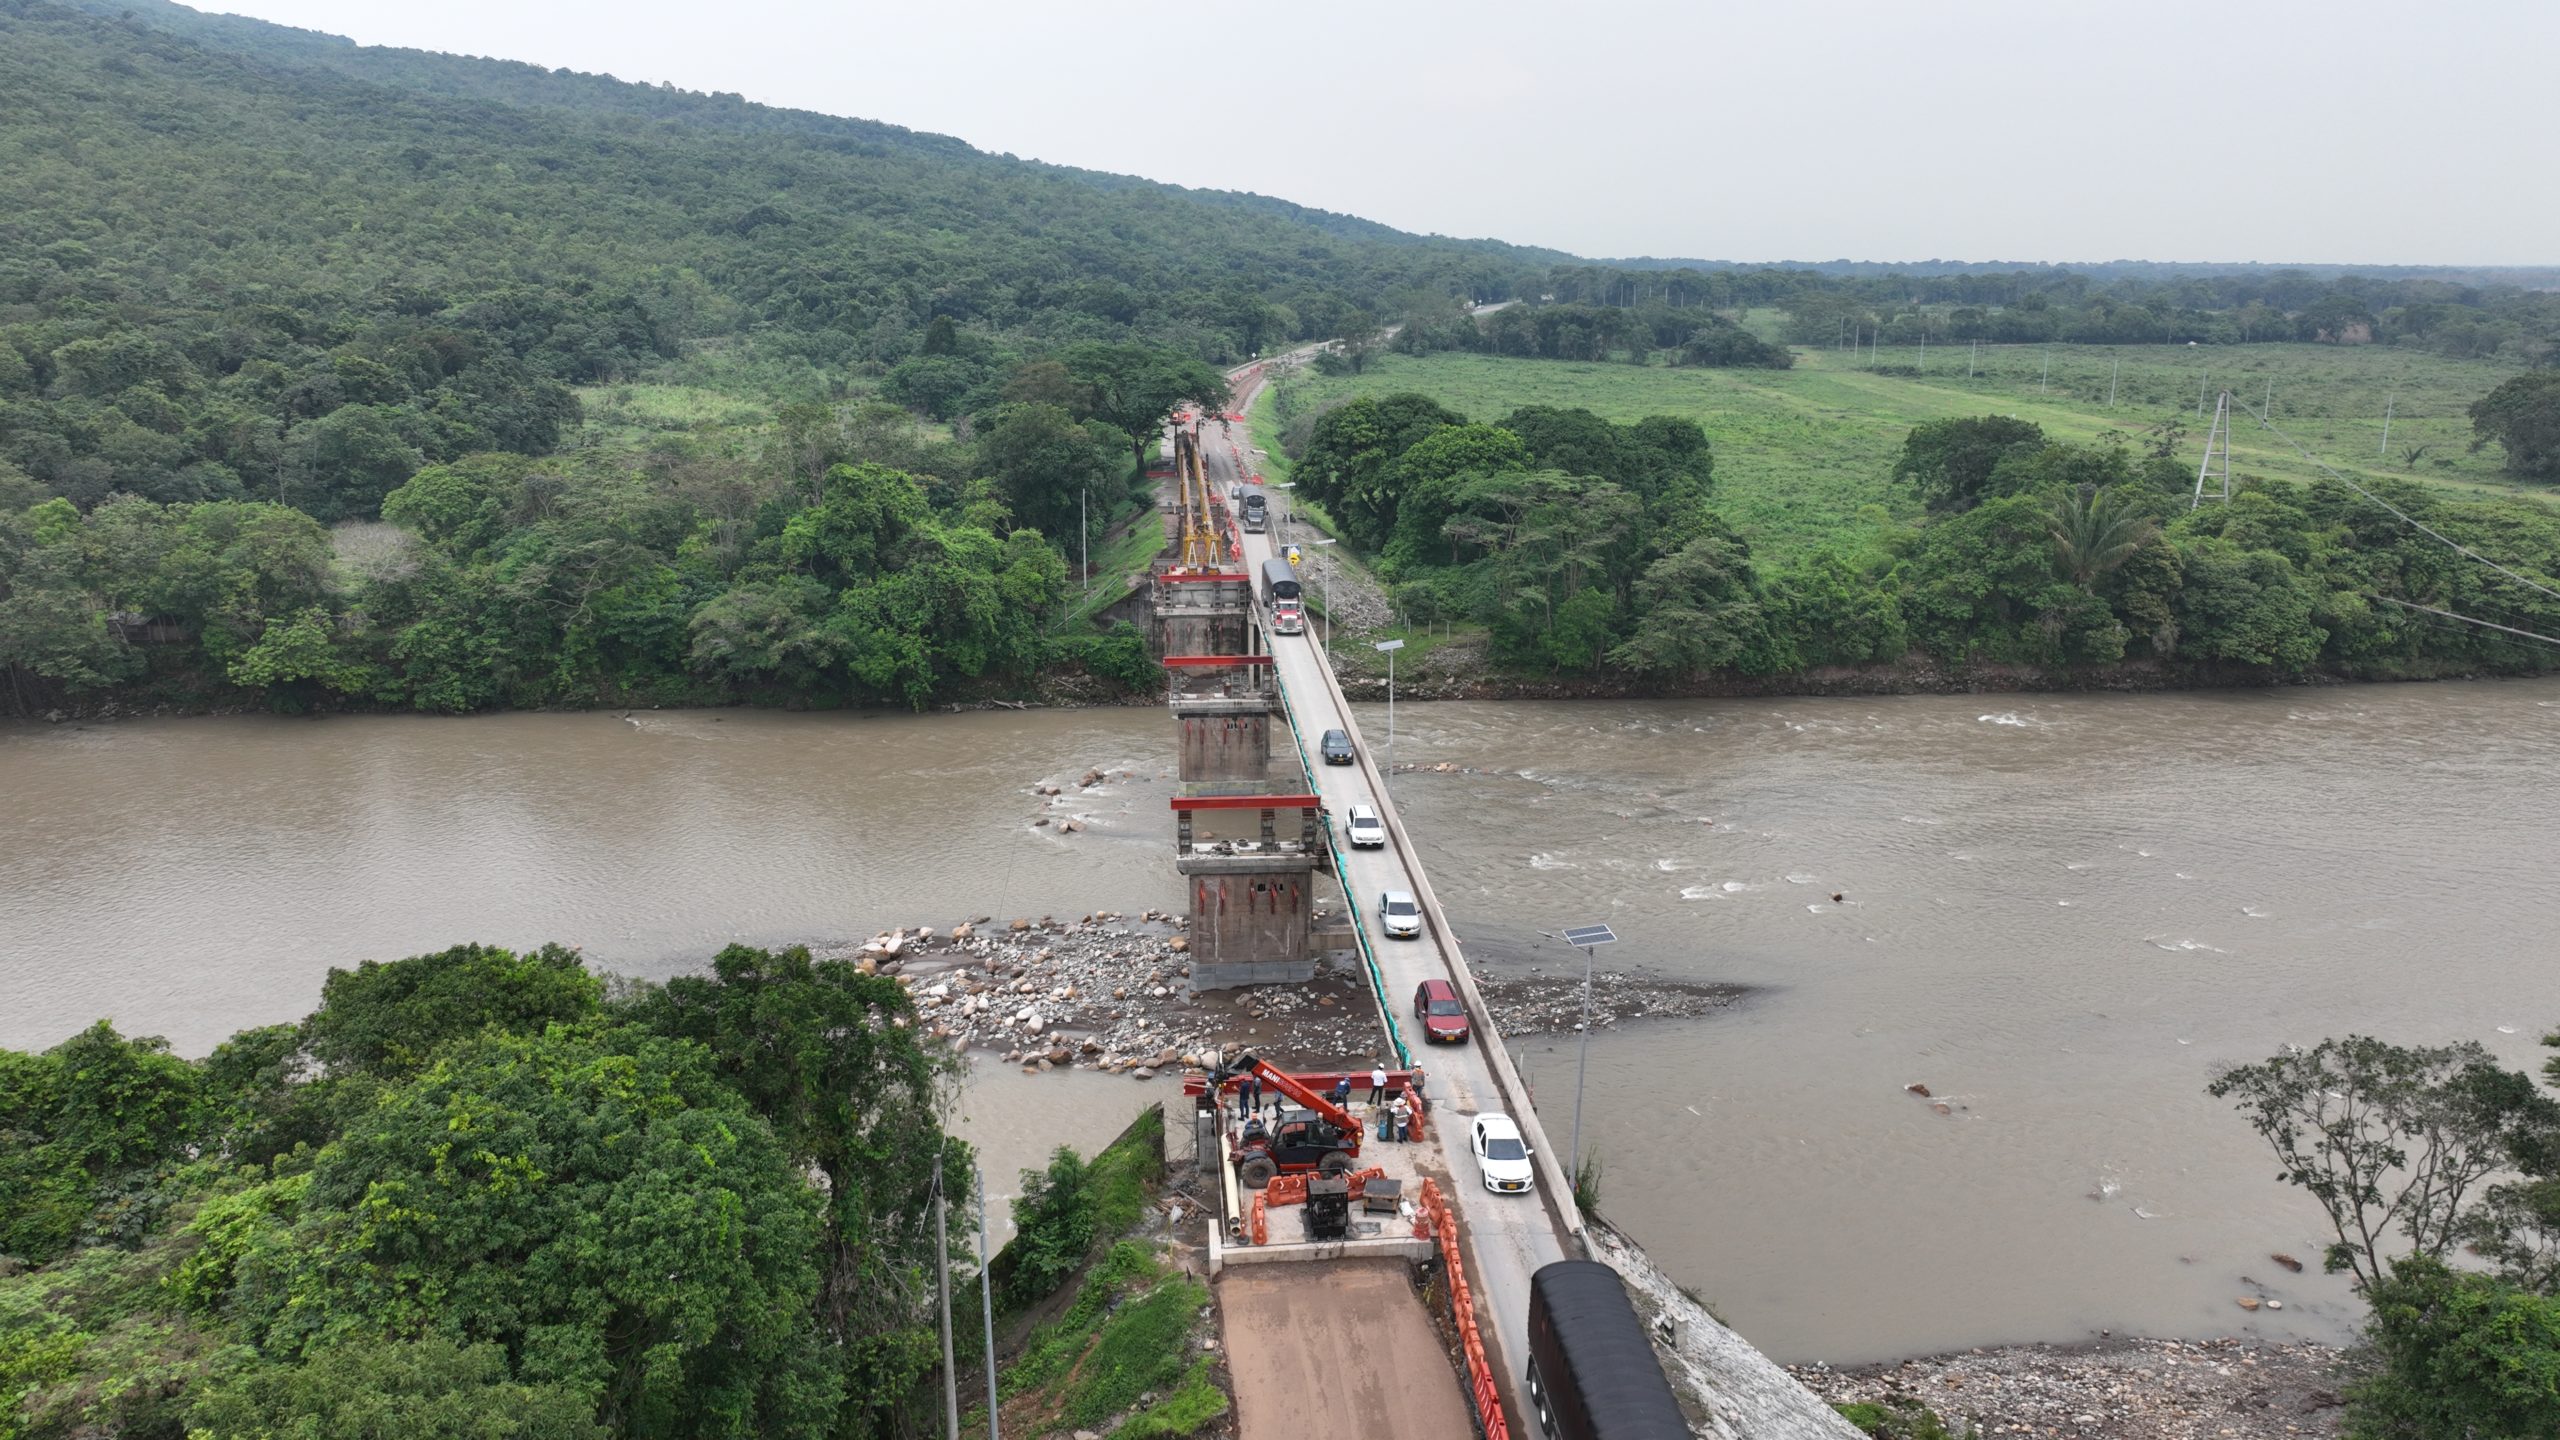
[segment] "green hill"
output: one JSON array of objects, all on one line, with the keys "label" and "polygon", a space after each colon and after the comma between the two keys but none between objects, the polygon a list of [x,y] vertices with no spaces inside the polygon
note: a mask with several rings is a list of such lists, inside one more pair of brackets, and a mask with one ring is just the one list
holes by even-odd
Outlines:
[{"label": "green hill", "polygon": [[1428,239],[1259,197],[1199,192],[987,155],[946,136],[512,63],[385,49],[164,3],[0,1],[0,272],[0,456],[85,506],[116,490],[171,499],[280,494],[296,429],[350,403],[373,406],[425,457],[550,448],[571,408],[562,386],[628,375],[703,339],[753,338],[756,353],[834,366],[895,364],[917,350],[934,319],[1030,349],[1089,339],[1150,338],[1211,361],[1334,329],[1348,310],[1386,308],[1412,288],[1494,297],[1555,256],[1501,245]]}]

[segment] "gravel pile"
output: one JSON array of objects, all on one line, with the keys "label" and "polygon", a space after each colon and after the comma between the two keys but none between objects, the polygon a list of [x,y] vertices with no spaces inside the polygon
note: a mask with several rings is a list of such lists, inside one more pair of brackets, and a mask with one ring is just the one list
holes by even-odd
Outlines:
[{"label": "gravel pile", "polygon": [[2311,1440],[2340,1434],[2341,1355],[2331,1346],[2227,1338],[2202,1341],[2112,1339],[2081,1347],[2015,1346],[1852,1369],[1792,1366],[1791,1373],[1829,1402],[1917,1403],[1937,1412],[1959,1434],[1965,1421],[1979,1426],[1984,1436],[2021,1435],[2087,1440]]},{"label": "gravel pile", "polygon": [[978,917],[949,927],[917,926],[884,932],[868,940],[812,946],[821,958],[847,959],[907,986],[931,1035],[959,1047],[991,1050],[1031,1072],[1070,1068],[1129,1073],[1143,1079],[1174,1065],[1195,1065],[1221,1051],[1255,1047],[1282,1065],[1310,1068],[1329,1062],[1370,1062],[1380,1045],[1375,1003],[1354,970],[1328,965],[1308,984],[1193,993],[1184,919],[1150,910],[1134,917],[1104,911],[1070,920]]}]

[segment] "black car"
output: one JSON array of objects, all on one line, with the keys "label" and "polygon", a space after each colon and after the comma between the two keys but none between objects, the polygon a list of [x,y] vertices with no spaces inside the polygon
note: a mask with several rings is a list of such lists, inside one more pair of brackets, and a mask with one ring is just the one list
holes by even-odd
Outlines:
[{"label": "black car", "polygon": [[1351,741],[1346,731],[1341,729],[1329,729],[1322,734],[1319,748],[1322,761],[1327,764],[1349,765],[1354,763],[1355,757]]}]

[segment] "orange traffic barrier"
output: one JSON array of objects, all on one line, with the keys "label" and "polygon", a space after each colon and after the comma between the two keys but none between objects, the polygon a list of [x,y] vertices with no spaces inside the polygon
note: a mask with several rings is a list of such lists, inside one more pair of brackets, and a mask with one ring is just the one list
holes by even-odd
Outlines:
[{"label": "orange traffic barrier", "polygon": [[1256,1194],[1250,1207],[1248,1227],[1251,1242],[1257,1246],[1269,1243],[1265,1195]]},{"label": "orange traffic barrier", "polygon": [[1447,1276],[1455,1320],[1468,1373],[1469,1390],[1486,1440],[1508,1440],[1507,1422],[1502,1411],[1499,1390],[1485,1352],[1483,1338],[1475,1318],[1471,1292],[1465,1276],[1455,1214],[1433,1179],[1424,1179],[1421,1196],[1422,1223],[1417,1225],[1417,1234],[1436,1232]]}]

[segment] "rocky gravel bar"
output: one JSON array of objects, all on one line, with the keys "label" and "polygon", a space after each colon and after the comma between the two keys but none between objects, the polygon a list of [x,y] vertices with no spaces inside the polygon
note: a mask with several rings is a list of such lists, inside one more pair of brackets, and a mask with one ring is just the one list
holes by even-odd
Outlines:
[{"label": "rocky gravel bar", "polygon": [[[1599,972],[1592,977],[1589,1023],[1596,1032],[1631,1021],[1694,1017],[1724,1009],[1750,993],[1750,987],[1669,980],[1617,972]],[[1477,984],[1503,1035],[1514,1036],[1578,1032],[1584,1022],[1583,989],[1580,977],[1519,976],[1493,977],[1479,975]]]},{"label": "rocky gravel bar", "polygon": [[1383,1053],[1377,1005],[1355,963],[1327,963],[1308,984],[1193,992],[1184,919],[1148,910],[1134,916],[1102,911],[1072,919],[980,916],[948,926],[903,927],[857,942],[824,942],[810,947],[821,958],[851,959],[865,971],[893,977],[914,995],[922,1024],[955,1049],[992,1050],[1029,1073],[1070,1068],[1134,1074],[1143,1079],[1172,1066],[1198,1064],[1217,1053],[1252,1047],[1282,1065],[1313,1069],[1370,1063]]},{"label": "rocky gravel bar", "polygon": [[2343,1356],[2335,1347],[2231,1338],[2195,1341],[2111,1338],[2080,1346],[2011,1346],[1863,1367],[1791,1366],[1789,1371],[1828,1402],[1925,1405],[1959,1435],[1969,1422],[1988,1440],[2008,1434],[2068,1440],[2326,1440],[2341,1433]]}]

